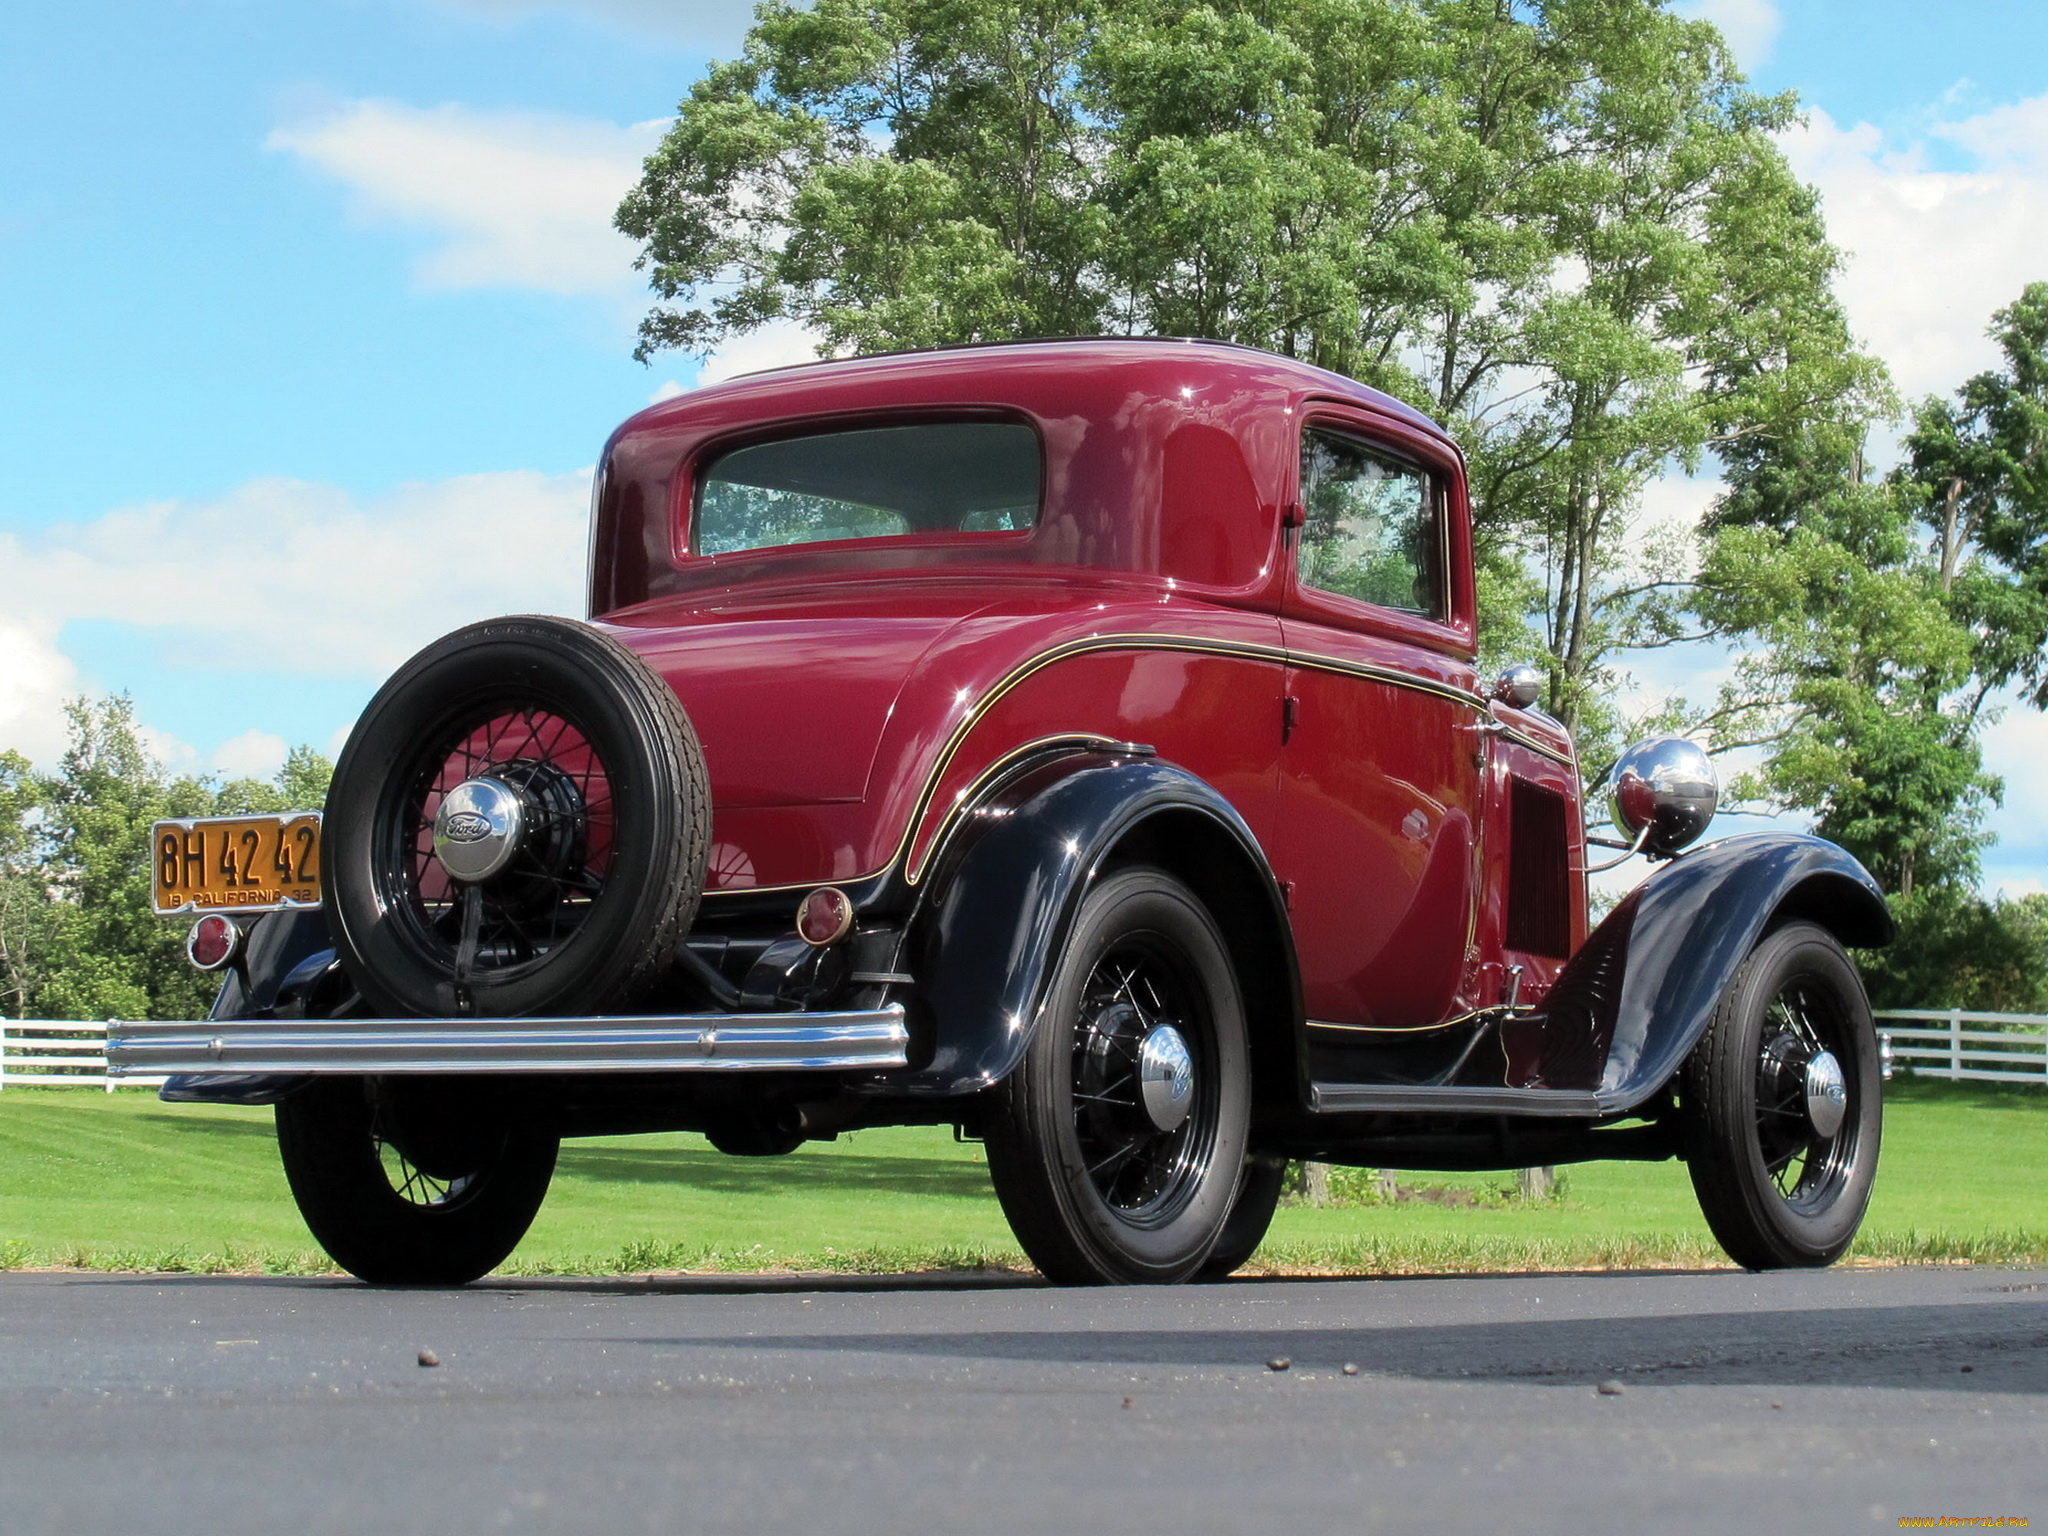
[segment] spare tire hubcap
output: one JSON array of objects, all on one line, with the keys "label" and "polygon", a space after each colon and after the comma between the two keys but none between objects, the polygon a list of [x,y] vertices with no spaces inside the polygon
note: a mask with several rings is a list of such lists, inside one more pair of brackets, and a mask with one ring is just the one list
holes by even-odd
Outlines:
[{"label": "spare tire hubcap", "polygon": [[446,794],[435,817],[432,841],[434,854],[453,879],[467,883],[481,882],[500,872],[520,848],[526,825],[525,800],[515,788],[499,779],[482,777],[464,781]]}]

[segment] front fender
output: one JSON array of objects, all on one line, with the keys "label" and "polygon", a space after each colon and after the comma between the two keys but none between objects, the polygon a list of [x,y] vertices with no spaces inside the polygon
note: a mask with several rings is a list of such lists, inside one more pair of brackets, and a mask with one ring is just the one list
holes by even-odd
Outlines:
[{"label": "front fender", "polygon": [[1804,918],[1827,928],[1848,946],[1877,947],[1890,942],[1896,929],[1881,890],[1856,859],[1835,844],[1801,834],[1768,833],[1731,838],[1700,849],[1660,869],[1615,907],[1564,970],[1539,1010],[1506,1027],[1509,1060],[1529,1063],[1514,1086],[1595,1088],[1601,1114],[1624,1112],[1649,1099],[1671,1079],[1708,1026],[1715,1008],[1757,940],[1775,923]]},{"label": "front fender", "polygon": [[[1235,809],[1213,788],[1183,768],[1151,759],[1085,753],[1034,772],[1013,795],[970,817],[979,834],[952,858],[922,923],[921,993],[935,1025],[935,1049],[929,1063],[906,1078],[891,1078],[890,1091],[949,1096],[973,1092],[997,1082],[1017,1065],[1038,1023],[1049,978],[1088,882],[1132,840],[1160,823],[1171,824],[1180,846],[1206,838],[1241,857],[1257,895],[1244,895],[1262,920],[1287,933],[1283,899],[1256,838]],[[1291,953],[1284,969],[1292,981]]]}]

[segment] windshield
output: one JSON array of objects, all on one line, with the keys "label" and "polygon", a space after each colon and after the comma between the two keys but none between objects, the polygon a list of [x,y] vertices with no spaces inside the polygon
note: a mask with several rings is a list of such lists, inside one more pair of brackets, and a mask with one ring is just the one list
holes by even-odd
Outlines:
[{"label": "windshield", "polygon": [[875,428],[811,435],[737,448],[711,460],[699,475],[693,519],[693,552],[702,555],[827,541],[909,536],[984,535],[1029,530],[1036,523],[1041,489],[1041,453],[1036,433],[1020,423],[952,422]]}]

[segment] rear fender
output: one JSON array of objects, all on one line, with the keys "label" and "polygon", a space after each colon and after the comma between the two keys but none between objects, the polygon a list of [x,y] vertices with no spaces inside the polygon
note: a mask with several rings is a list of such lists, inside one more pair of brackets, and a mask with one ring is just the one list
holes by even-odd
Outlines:
[{"label": "rear fender", "polygon": [[[241,960],[228,972],[208,1016],[215,1019],[240,1019],[301,1010],[305,996],[334,962],[334,948],[320,910],[274,912],[258,919],[249,930]],[[158,1096],[168,1102],[271,1104],[311,1080],[301,1075],[234,1073],[176,1074],[165,1081]]]},{"label": "rear fender", "polygon": [[973,1092],[999,1081],[1017,1065],[1040,1021],[1046,988],[1086,887],[1098,874],[1123,862],[1158,864],[1196,889],[1229,942],[1244,988],[1257,1072],[1261,1050],[1286,1053],[1300,1024],[1299,984],[1282,895],[1254,834],[1220,793],[1185,769],[1150,758],[1081,751],[1035,768],[959,821],[954,847],[946,849],[915,927],[921,999],[929,1011],[934,1041],[933,1057],[918,1072],[890,1079],[890,1090],[945,1097]]},{"label": "rear fender", "polygon": [[1798,919],[1816,922],[1850,947],[1879,947],[1891,941],[1895,926],[1878,885],[1850,854],[1830,842],[1799,834],[1764,833],[1719,841],[1666,865],[1621,901],[1574,956],[1538,1010],[1503,1027],[1508,1060],[1519,1064],[1508,1087],[1595,1088],[1601,1115],[1632,1110],[1667,1085],[1707,1028],[1715,1008],[1758,939],[1775,926]]}]

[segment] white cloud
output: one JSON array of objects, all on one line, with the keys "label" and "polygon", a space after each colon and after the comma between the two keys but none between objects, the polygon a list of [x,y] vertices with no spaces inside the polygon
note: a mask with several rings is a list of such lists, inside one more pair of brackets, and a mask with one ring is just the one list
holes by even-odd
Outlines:
[{"label": "white cloud", "polygon": [[144,749],[160,763],[176,774],[196,772],[199,766],[199,753],[190,743],[147,722],[138,721],[135,728],[136,735]]},{"label": "white cloud", "polygon": [[2004,105],[1959,122],[1938,124],[1931,130],[1934,136],[1955,143],[1976,155],[1990,167],[2016,167],[2032,169],[2048,165],[2048,95]]},{"label": "white cloud", "polygon": [[285,764],[290,748],[282,737],[256,729],[252,729],[221,744],[214,752],[212,766],[222,777],[230,779],[245,778],[270,779]]},{"label": "white cloud", "polygon": [[[169,501],[113,511],[93,521],[0,536],[0,744],[16,746],[41,762],[53,760],[63,745],[62,698],[80,689],[76,669],[58,645],[63,624],[78,620],[107,621],[144,630],[165,664],[201,671],[232,665],[317,675],[380,678],[428,641],[468,621],[515,611],[582,612],[589,471],[563,475],[508,471],[405,486],[365,503],[331,487],[286,480],[257,480],[216,501]],[[253,732],[221,748],[214,764],[228,773],[282,758],[282,743]],[[168,737],[153,744],[175,766],[197,754]],[[232,578],[223,576],[222,552],[232,552]]]},{"label": "white cloud", "polygon": [[367,224],[391,223],[423,229],[440,238],[418,265],[419,280],[432,288],[527,287],[568,294],[629,292],[643,281],[630,267],[637,247],[611,227],[612,214],[664,130],[660,121],[623,126],[599,120],[537,113],[480,111],[454,104],[422,109],[387,100],[356,100],[271,132],[266,147],[291,152],[349,185],[356,194],[356,216]]},{"label": "white cloud", "polygon": [[1719,478],[1711,476],[1691,478],[1677,474],[1666,474],[1645,486],[1633,523],[1633,533],[1638,538],[1654,537],[1663,538],[1686,534],[1697,528],[1713,502],[1725,489]]},{"label": "white cloud", "polygon": [[2007,701],[2003,717],[1981,734],[1985,768],[2005,780],[2004,806],[1988,815],[1985,826],[1999,835],[1999,840],[1988,856],[2002,863],[2011,863],[2015,856],[2030,856],[2048,865],[2048,824],[2044,824],[2041,811],[2048,802],[2048,714],[2029,708],[2015,699]]},{"label": "white cloud", "polygon": [[697,385],[707,385],[744,374],[818,360],[818,337],[795,322],[775,321],[733,341],[705,361],[696,381]]},{"label": "white cloud", "polygon": [[687,387],[672,379],[663,382],[648,398],[648,405],[658,404],[682,396],[688,392]]},{"label": "white cloud", "polygon": [[1928,129],[1927,138],[1942,140],[1976,162],[1966,169],[1938,169],[1926,140],[1895,145],[1870,123],[1843,128],[1823,111],[1812,110],[1808,124],[1785,135],[1784,146],[1796,172],[1821,190],[1831,238],[1849,254],[1838,288],[1853,326],[1889,367],[1907,397],[1950,393],[1971,374],[1998,363],[1998,352],[1984,334],[1993,311],[2013,301],[2028,282],[2048,275],[2048,97],[2038,97]]},{"label": "white cloud", "polygon": [[[76,666],[54,648],[53,637],[46,630],[10,616],[13,604],[7,603],[8,614],[0,614],[0,750],[12,748],[43,764],[54,763],[65,749],[66,737],[62,708],[64,700],[80,691]],[[7,578],[0,577],[0,589]]]},{"label": "white cloud", "polygon": [[754,0],[691,0],[687,4],[672,0],[442,0],[452,9],[496,19],[521,22],[536,16],[567,14],[584,17],[604,27],[724,57],[736,57],[753,20]]},{"label": "white cloud", "polygon": [[1769,59],[1783,22],[1774,0],[1689,0],[1676,8],[1681,15],[1710,21],[1718,27],[1743,70],[1752,71]]}]

